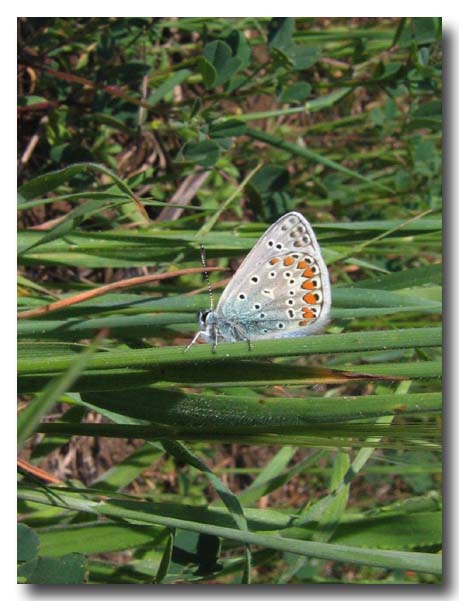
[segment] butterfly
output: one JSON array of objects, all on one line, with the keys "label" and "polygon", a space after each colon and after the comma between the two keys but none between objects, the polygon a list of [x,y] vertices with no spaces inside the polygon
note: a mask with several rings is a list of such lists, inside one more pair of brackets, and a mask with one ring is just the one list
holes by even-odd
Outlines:
[{"label": "butterfly", "polygon": [[212,294],[210,310],[198,312],[199,330],[185,350],[186,351],[199,339],[212,343],[214,353],[219,340],[233,342],[247,340],[250,349],[252,341],[263,339],[299,337],[308,335],[324,327],[328,319],[331,303],[331,289],[328,271],[312,228],[304,216],[297,212],[289,212],[281,217],[267,229],[241,264],[219,299],[217,307],[213,308]]}]

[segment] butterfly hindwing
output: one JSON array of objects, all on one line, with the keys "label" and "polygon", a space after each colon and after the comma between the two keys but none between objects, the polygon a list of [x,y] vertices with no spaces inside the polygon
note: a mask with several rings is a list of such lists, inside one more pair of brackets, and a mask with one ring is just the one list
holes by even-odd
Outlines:
[{"label": "butterfly hindwing", "polygon": [[318,244],[311,226],[301,214],[293,212],[285,215],[272,225],[259,240],[243,262],[222,294],[215,313],[216,320],[229,321],[235,323],[240,336],[252,339],[304,336],[323,326],[326,321],[330,307],[331,299],[328,271],[322,258]]}]

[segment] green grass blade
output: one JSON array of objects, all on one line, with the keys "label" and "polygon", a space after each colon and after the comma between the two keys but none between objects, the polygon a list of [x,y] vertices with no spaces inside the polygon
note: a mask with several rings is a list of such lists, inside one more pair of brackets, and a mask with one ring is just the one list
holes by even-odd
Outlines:
[{"label": "green grass blade", "polygon": [[305,158],[312,161],[326,166],[347,176],[364,182],[380,190],[391,193],[394,193],[390,188],[380,183],[362,175],[354,170],[349,169],[334,161],[323,156],[316,152],[285,141],[280,138],[276,137],[261,130],[256,130],[248,127],[245,134],[252,138],[285,150],[293,155]]},{"label": "green grass blade", "polygon": [[[190,363],[196,367],[202,363],[219,363],[238,358],[264,358],[280,356],[305,356],[321,353],[332,353],[361,352],[363,357],[367,351],[378,350],[438,347],[441,343],[441,327],[423,327],[380,331],[317,335],[304,338],[256,341],[253,346],[253,350],[249,351],[246,343],[228,343],[219,345],[216,353],[212,353],[211,345],[196,345],[187,353],[183,353],[183,347],[171,347],[101,352],[90,358],[87,365],[88,369],[106,369],[134,367],[139,368],[154,366],[176,365]],[[72,359],[65,356],[46,357],[35,357],[18,359],[18,376],[22,375],[60,372],[68,368]]]},{"label": "green grass blade", "polygon": [[441,556],[433,553],[427,553],[379,550],[327,543],[296,540],[275,535],[264,535],[232,528],[175,518],[155,512],[155,508],[148,503],[132,501],[91,501],[80,495],[75,496],[63,493],[58,489],[54,489],[51,494],[45,491],[21,488],[19,490],[19,497],[23,499],[66,508],[102,516],[152,525],[161,525],[170,528],[179,528],[229,539],[245,545],[251,544],[286,552],[329,560],[381,567],[386,569],[409,570],[426,573],[441,574]]},{"label": "green grass blade", "polygon": [[100,335],[90,345],[73,360],[64,373],[58,376],[49,383],[38,396],[38,397],[30,402],[25,409],[20,412],[17,421],[17,434],[18,448],[21,448],[25,442],[37,429],[41,419],[59,399],[61,395],[70,389],[84,369],[89,359],[96,350],[100,342]]}]

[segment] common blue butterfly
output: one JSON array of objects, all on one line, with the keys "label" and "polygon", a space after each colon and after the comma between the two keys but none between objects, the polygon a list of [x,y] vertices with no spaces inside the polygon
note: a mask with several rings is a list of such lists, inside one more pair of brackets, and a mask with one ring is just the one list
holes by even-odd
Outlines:
[{"label": "common blue butterfly", "polygon": [[242,263],[220,297],[217,307],[213,308],[212,296],[210,310],[198,312],[199,330],[185,350],[187,350],[200,338],[213,344],[214,352],[219,340],[231,342],[247,340],[250,349],[252,341],[262,339],[299,337],[308,335],[322,328],[327,322],[331,304],[331,291],[329,275],[313,230],[308,221],[299,212],[291,212],[284,215],[266,230]]}]

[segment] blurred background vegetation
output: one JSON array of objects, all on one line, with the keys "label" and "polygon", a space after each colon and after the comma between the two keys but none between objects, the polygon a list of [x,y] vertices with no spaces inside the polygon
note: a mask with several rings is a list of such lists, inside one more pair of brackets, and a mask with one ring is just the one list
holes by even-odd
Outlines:
[{"label": "blurred background vegetation", "polygon": [[[442,89],[441,22],[439,18],[23,18],[18,19],[18,269],[19,474],[18,581],[35,583],[439,583],[441,567],[441,167]],[[244,343],[221,345],[213,356],[209,345],[197,345],[185,356],[182,349],[196,330],[195,312],[210,303],[200,267],[199,245],[204,242],[210,266],[222,269],[210,275],[217,295],[268,224],[289,210],[300,210],[313,225],[330,270],[333,295],[332,319],[326,333],[302,339],[257,342],[251,354]]]}]

